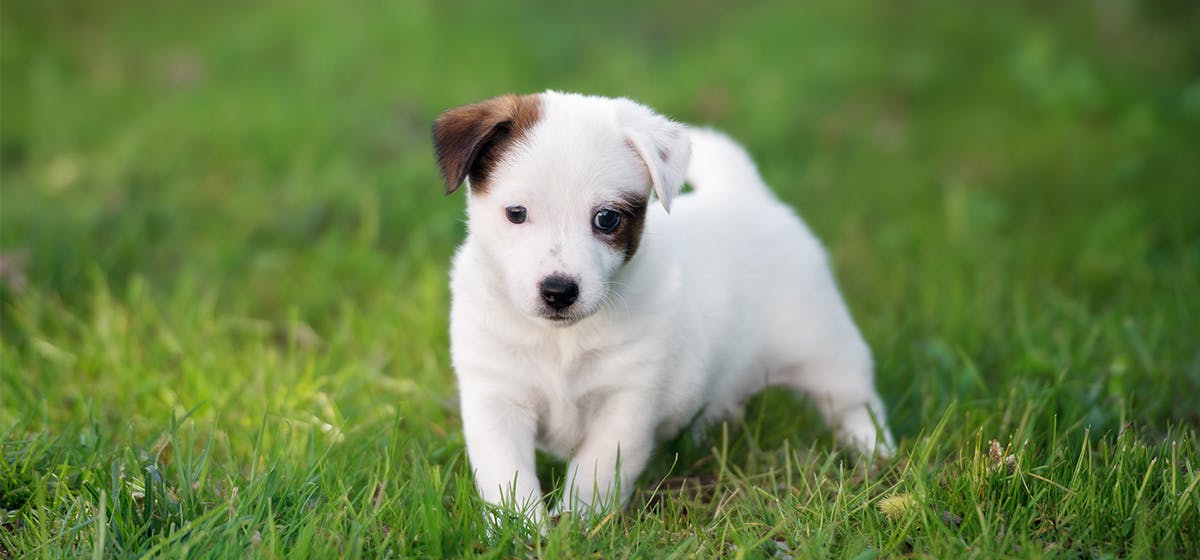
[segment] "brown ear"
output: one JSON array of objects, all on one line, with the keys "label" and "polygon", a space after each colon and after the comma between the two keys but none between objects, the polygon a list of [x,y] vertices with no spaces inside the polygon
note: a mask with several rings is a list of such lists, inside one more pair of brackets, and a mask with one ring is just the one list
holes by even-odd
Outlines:
[{"label": "brown ear", "polygon": [[485,192],[487,177],[510,148],[525,137],[540,118],[541,104],[539,95],[518,96],[509,94],[446,111],[437,118],[433,126],[433,139],[436,157],[448,194],[454,193],[469,177],[471,192],[478,193]]}]

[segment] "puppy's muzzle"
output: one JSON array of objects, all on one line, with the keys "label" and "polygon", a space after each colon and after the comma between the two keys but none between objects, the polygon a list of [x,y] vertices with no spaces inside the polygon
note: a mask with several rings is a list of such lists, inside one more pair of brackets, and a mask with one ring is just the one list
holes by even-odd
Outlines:
[{"label": "puppy's muzzle", "polygon": [[540,292],[542,300],[548,307],[557,311],[561,311],[572,305],[577,299],[579,295],[579,287],[575,281],[562,275],[552,275],[543,279],[540,284]]}]

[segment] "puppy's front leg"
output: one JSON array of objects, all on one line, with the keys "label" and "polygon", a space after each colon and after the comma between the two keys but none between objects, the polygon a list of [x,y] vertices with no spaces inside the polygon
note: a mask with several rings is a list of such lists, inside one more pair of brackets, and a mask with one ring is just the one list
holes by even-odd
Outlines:
[{"label": "puppy's front leg", "polygon": [[462,397],[462,419],[469,460],[475,472],[476,483],[481,497],[490,504],[523,512],[534,524],[540,524],[543,517],[540,486],[536,475],[534,443],[536,432],[536,418],[534,412],[504,398],[464,391]]},{"label": "puppy's front leg", "polygon": [[654,446],[654,437],[651,411],[653,404],[645,401],[644,395],[618,395],[609,398],[593,416],[588,425],[587,434],[582,443],[575,451],[568,467],[568,481],[559,507],[559,511],[571,511],[579,515],[588,516],[613,507],[622,507],[632,492],[635,482],[645,466]]}]

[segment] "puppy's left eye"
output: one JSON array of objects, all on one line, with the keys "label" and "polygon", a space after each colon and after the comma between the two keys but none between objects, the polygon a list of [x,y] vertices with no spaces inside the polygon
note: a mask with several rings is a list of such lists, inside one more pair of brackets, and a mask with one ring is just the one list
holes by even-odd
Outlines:
[{"label": "puppy's left eye", "polygon": [[506,216],[509,221],[514,224],[520,224],[526,222],[527,213],[526,208],[522,206],[516,205],[514,206],[510,206],[506,208]]},{"label": "puppy's left eye", "polygon": [[596,230],[605,233],[611,233],[617,229],[621,221],[621,214],[614,210],[607,208],[603,208],[596,212],[593,219],[593,225]]}]

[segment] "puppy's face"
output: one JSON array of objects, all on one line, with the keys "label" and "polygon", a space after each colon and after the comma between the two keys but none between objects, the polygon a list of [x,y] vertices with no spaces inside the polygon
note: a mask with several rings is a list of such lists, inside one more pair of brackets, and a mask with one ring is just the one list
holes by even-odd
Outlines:
[{"label": "puppy's face", "polygon": [[501,289],[513,306],[526,316],[556,326],[568,326],[595,313],[605,303],[613,277],[637,252],[652,189],[666,207],[682,184],[690,150],[684,128],[628,100],[590,97],[549,92],[535,95],[501,97],[445,112],[434,125],[435,147],[448,192],[454,192],[464,180],[469,186],[468,214],[470,235],[490,260]]}]

